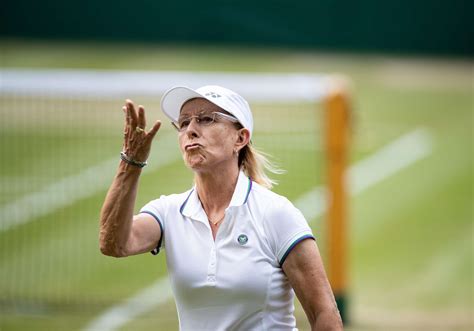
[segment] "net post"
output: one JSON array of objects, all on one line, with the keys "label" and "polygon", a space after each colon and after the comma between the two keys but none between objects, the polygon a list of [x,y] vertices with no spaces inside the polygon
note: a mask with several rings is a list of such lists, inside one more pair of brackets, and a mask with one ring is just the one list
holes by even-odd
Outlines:
[{"label": "net post", "polygon": [[344,325],[348,322],[347,284],[348,280],[348,239],[347,198],[347,188],[345,178],[349,140],[349,123],[351,107],[349,97],[348,80],[343,77],[330,77],[327,95],[325,99],[325,130],[326,170],[328,194],[327,208],[327,264],[328,276]]}]

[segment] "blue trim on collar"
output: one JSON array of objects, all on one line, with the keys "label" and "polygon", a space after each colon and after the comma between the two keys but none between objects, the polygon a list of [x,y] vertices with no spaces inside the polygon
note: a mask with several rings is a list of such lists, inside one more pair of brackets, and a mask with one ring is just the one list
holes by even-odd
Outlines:
[{"label": "blue trim on collar", "polygon": [[251,178],[248,178],[249,181],[247,193],[245,199],[243,203],[244,205],[247,202],[250,192],[252,188],[252,182]]},{"label": "blue trim on collar", "polygon": [[183,203],[180,208],[180,213],[183,214],[183,211],[190,197],[194,190],[194,187],[190,192],[189,194]]},{"label": "blue trim on collar", "polygon": [[280,267],[284,266],[283,265],[283,264],[291,251],[297,244],[306,239],[311,239],[315,240],[314,236],[312,235],[306,234],[308,235],[303,235],[303,236],[297,239],[292,243],[283,256],[280,262]]},{"label": "blue trim on collar", "polygon": [[[246,176],[241,171],[239,174],[237,185],[234,191],[234,194],[232,198],[229,206],[240,206],[245,204],[248,200],[253,184],[251,179]],[[186,215],[183,213],[191,197],[197,188],[194,186],[190,191],[188,195],[182,204],[179,209],[180,213],[184,216],[187,216],[189,213]],[[242,197],[244,188],[241,186],[245,185],[243,182],[244,180],[240,178],[241,175],[246,177],[248,180],[247,189],[245,193],[244,201],[241,200],[236,203],[234,199],[238,200]],[[194,204],[194,200],[191,200],[191,203]],[[195,212],[197,210],[191,210],[191,212]],[[199,199],[198,195],[197,197],[198,201]],[[192,205],[191,208],[195,208]],[[240,187],[239,185],[240,182]]]}]

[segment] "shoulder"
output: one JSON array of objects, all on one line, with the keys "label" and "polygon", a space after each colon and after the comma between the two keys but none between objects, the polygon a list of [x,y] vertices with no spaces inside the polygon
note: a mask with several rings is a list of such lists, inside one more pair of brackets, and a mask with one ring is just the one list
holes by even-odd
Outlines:
[{"label": "shoulder", "polygon": [[314,238],[311,230],[306,220],[301,212],[285,197],[269,190],[257,184],[251,195],[254,194],[251,200],[259,211],[260,221],[271,249],[274,253],[280,265],[283,263],[290,250],[300,241],[306,238]]},{"label": "shoulder", "polygon": [[141,210],[154,209],[163,209],[165,210],[177,208],[179,210],[181,207],[187,200],[194,189],[193,187],[185,192],[167,195],[162,195],[158,198],[150,201]]},{"label": "shoulder", "polygon": [[286,197],[276,193],[258,184],[254,183],[253,184],[252,190],[249,196],[248,203],[250,211],[262,226],[268,231],[272,229],[279,231],[285,228],[295,226],[307,226],[307,222],[300,210],[295,207]]},{"label": "shoulder", "polygon": [[267,216],[285,211],[290,212],[294,212],[298,211],[294,206],[286,197],[276,193],[254,182],[253,183],[252,190],[249,197],[253,203],[258,205]]}]

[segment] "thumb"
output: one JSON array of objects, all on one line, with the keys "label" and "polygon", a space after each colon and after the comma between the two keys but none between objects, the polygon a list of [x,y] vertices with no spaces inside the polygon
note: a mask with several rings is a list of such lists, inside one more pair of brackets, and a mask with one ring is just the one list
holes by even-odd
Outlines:
[{"label": "thumb", "polygon": [[156,134],[159,130],[161,126],[161,121],[159,120],[158,119],[150,130],[149,129],[148,135],[150,140],[152,140],[155,136]]}]

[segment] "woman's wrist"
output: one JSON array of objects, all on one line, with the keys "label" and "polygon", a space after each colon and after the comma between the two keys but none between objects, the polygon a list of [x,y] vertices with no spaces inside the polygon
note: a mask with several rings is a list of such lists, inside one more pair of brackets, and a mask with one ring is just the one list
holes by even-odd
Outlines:
[{"label": "woman's wrist", "polygon": [[135,167],[142,168],[146,166],[147,165],[147,161],[142,162],[140,161],[135,160],[131,157],[129,157],[126,153],[122,151],[120,154],[120,156],[121,160],[129,165],[131,165]]}]

